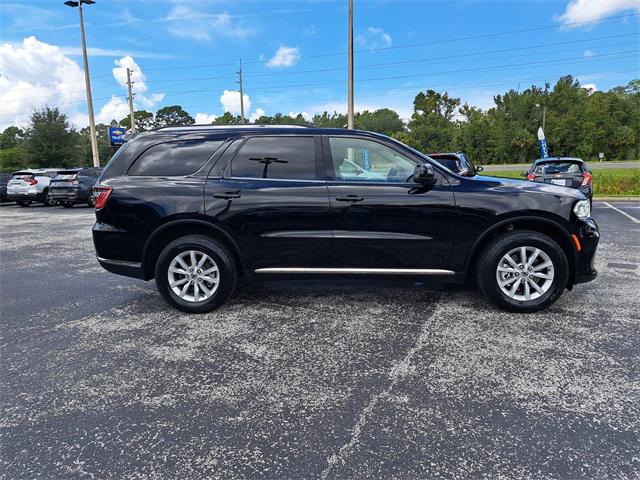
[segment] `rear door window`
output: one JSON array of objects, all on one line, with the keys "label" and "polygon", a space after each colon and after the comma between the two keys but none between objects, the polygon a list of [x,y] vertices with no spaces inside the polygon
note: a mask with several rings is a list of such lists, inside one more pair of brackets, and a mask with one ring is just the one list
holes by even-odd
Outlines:
[{"label": "rear door window", "polygon": [[183,176],[193,174],[200,169],[222,144],[223,140],[213,141],[189,140],[163,143],[152,146],[143,152],[128,170],[128,175],[139,176]]},{"label": "rear door window", "polygon": [[249,138],[242,146],[232,161],[231,166],[231,176],[238,178],[286,179],[297,180],[315,180],[319,178],[318,168],[316,163],[315,146],[315,138],[311,136],[280,136],[274,137],[262,136]]}]

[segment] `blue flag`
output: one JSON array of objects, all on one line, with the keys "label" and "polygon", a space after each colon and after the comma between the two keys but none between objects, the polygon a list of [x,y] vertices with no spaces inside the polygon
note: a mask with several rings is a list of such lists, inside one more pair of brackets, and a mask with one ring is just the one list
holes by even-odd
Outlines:
[{"label": "blue flag", "polygon": [[542,128],[543,127],[540,127],[537,132],[540,150],[540,154],[541,158],[549,158],[549,155],[548,148],[544,132]]}]

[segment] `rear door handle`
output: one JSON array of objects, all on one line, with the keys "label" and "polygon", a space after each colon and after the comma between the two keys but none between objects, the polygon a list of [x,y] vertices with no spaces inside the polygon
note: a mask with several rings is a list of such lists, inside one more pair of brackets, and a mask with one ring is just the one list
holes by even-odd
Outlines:
[{"label": "rear door handle", "polygon": [[364,200],[364,198],[360,196],[356,195],[349,195],[345,196],[341,196],[337,197],[336,198],[337,201],[348,202],[359,202]]},{"label": "rear door handle", "polygon": [[235,191],[229,191],[221,193],[217,193],[213,194],[214,199],[215,198],[222,199],[230,199],[239,198],[241,197],[240,193],[240,189]]}]

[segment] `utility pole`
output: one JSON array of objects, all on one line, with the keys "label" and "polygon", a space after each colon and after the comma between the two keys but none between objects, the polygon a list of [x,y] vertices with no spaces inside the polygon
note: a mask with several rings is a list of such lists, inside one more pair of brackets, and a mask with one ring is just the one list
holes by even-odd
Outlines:
[{"label": "utility pole", "polygon": [[132,133],[136,133],[136,129],[134,113],[133,98],[134,94],[132,92],[132,84],[135,83],[131,81],[131,70],[127,67],[126,71],[127,75],[128,97],[128,101],[130,113],[130,128]]},{"label": "utility pole", "polygon": [[81,36],[84,68],[85,83],[89,121],[93,162],[94,167],[100,167],[96,130],[95,125],[94,113],[90,80],[90,76],[87,53],[85,35],[83,15],[83,3],[88,5],[96,3],[94,0],[81,0],[77,1],[67,1],[63,3],[70,7],[78,7],[79,11]]},{"label": "utility pole", "polygon": [[354,61],[353,38],[353,0],[349,0],[348,24],[348,98],[347,121],[347,125],[348,129],[354,129]]},{"label": "utility pole", "polygon": [[546,124],[546,105],[543,105],[543,116],[542,127],[544,131]]},{"label": "utility pole", "polygon": [[240,98],[241,120],[241,124],[245,124],[244,104],[243,93],[243,80],[242,63],[240,58],[240,66],[239,71],[235,72],[239,75],[239,82],[238,80],[239,86]]}]

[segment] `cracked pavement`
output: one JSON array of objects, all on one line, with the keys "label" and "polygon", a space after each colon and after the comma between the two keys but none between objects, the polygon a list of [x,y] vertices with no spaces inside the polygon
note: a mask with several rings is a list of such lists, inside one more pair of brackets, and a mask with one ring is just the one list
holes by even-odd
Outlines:
[{"label": "cracked pavement", "polygon": [[[376,478],[636,478],[640,476],[640,225],[601,202],[594,202],[594,216],[604,233],[597,257],[598,280],[576,287],[545,312],[523,316],[498,311],[470,287],[428,286],[403,279],[379,281],[345,280],[280,281],[243,285],[230,303],[211,315],[189,316],[167,307],[152,284],[104,272],[95,260],[91,240],[92,210],[0,205],[0,384],[0,479],[29,479]],[[640,202],[611,204],[640,219]]]}]

